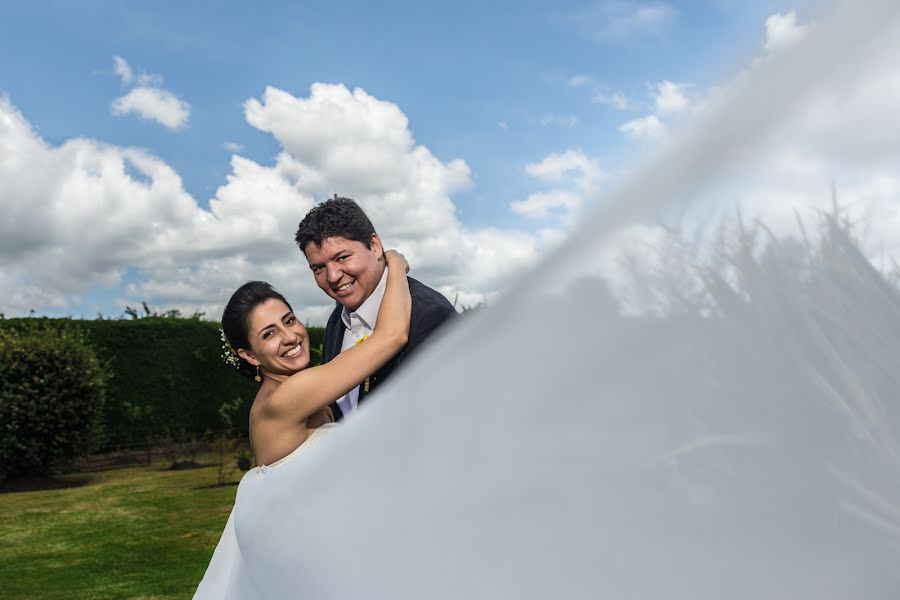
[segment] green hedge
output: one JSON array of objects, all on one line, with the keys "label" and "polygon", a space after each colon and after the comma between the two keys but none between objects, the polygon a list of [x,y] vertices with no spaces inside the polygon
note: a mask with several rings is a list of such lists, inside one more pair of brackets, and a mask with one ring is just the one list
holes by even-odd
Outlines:
[{"label": "green hedge", "polygon": [[10,329],[0,329],[0,482],[8,475],[41,475],[52,471],[61,461],[86,454],[95,449],[100,440],[101,422],[105,391],[105,378],[100,362],[81,331],[53,327],[48,322],[24,332]]},{"label": "green hedge", "polygon": [[[64,330],[73,329],[82,332],[87,342],[95,351],[108,375],[107,398],[102,415],[104,435],[102,443],[104,449],[140,447],[166,440],[180,440],[223,428],[219,410],[223,403],[240,398],[240,407],[233,421],[236,429],[246,431],[250,406],[258,385],[244,378],[221,361],[221,344],[218,323],[190,318],[148,317],[128,320],[92,320],[29,318],[0,320],[0,328],[22,332],[49,327]],[[310,328],[310,346],[315,349],[323,342],[323,328]],[[313,363],[319,358],[312,352]]]}]

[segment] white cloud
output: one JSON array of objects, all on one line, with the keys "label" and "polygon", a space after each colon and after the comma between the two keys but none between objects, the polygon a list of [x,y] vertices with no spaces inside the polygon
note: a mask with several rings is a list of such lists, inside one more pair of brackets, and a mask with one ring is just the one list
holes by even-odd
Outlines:
[{"label": "white cloud", "polygon": [[181,129],[186,124],[190,114],[190,105],[171,92],[160,88],[164,79],[159,75],[142,72],[136,77],[132,68],[124,58],[114,54],[113,59],[115,74],[120,78],[123,85],[130,86],[136,84],[128,93],[115,99],[111,105],[111,113],[119,116],[134,114],[143,119],[157,122],[170,129],[175,130]]},{"label": "white cloud", "polygon": [[525,200],[511,202],[510,209],[515,213],[529,218],[538,219],[544,219],[555,210],[560,209],[565,213],[578,209],[582,204],[583,200],[580,195],[564,190],[553,190],[546,192],[539,192],[529,195]]},{"label": "white cloud", "polygon": [[162,85],[163,79],[161,75],[142,72],[135,77],[134,71],[128,62],[120,56],[113,55],[114,72],[120,79],[123,85],[129,86],[133,83],[139,86],[151,86],[158,87]]},{"label": "white cloud", "polygon": [[765,25],[766,34],[764,48],[771,53],[788,47],[800,40],[807,31],[808,25],[799,25],[797,22],[796,11],[791,11],[787,13],[776,13],[767,18]]},{"label": "white cloud", "polygon": [[671,5],[661,2],[640,2],[632,0],[611,0],[595,4],[591,9],[573,15],[572,19],[579,27],[586,28],[588,35],[602,42],[620,42],[647,35],[658,35],[675,20],[676,12]]},{"label": "white cloud", "polygon": [[558,125],[571,128],[578,124],[578,119],[576,115],[568,114],[546,114],[540,118],[541,125],[544,126]]},{"label": "white cloud", "polygon": [[460,159],[442,161],[414,140],[404,113],[394,104],[342,85],[314,84],[308,97],[297,97],[272,87],[245,105],[246,118],[254,127],[272,134],[282,145],[282,151],[270,167],[236,155],[231,157],[231,172],[204,209],[188,194],[176,172],[159,159],[140,150],[110,146],[93,140],[77,139],[55,146],[46,143],[6,98],[0,105],[0,283],[16,292],[0,297],[0,313],[25,315],[30,308],[67,310],[81,294],[100,286],[120,286],[127,271],[132,282],[123,290],[122,305],[145,301],[154,307],[178,308],[187,314],[199,309],[215,319],[232,290],[248,279],[267,279],[283,291],[305,321],[321,324],[334,304],[317,288],[293,239],[297,223],[314,204],[336,192],[356,198],[368,212],[387,245],[400,248],[412,262],[412,273],[452,298],[458,293],[468,300],[495,296],[519,270],[533,264],[551,236],[491,228],[467,228],[458,221],[452,195],[470,185],[468,165]]},{"label": "white cloud", "polygon": [[505,121],[498,121],[497,123],[498,127],[499,127],[505,131],[509,129],[509,124]]},{"label": "white cloud", "polygon": [[[589,158],[579,150],[567,150],[566,152],[549,154],[539,162],[526,165],[525,170],[528,175],[542,182],[553,184],[550,189],[532,193],[525,199],[511,202],[509,208],[513,213],[532,219],[545,219],[552,216],[556,218],[565,229],[571,227],[574,217],[587,201],[596,196],[600,183],[608,178],[608,174],[602,169],[596,161]],[[556,237],[548,232],[544,232],[545,237]]]},{"label": "white cloud", "polygon": [[526,173],[532,177],[545,181],[558,182],[571,173],[583,177],[587,177],[592,180],[602,178],[604,173],[597,164],[578,150],[569,150],[560,154],[552,153],[539,162],[526,165]]},{"label": "white cloud", "polygon": [[176,96],[172,92],[151,87],[135,87],[126,94],[114,100],[112,104],[112,113],[119,116],[131,114],[137,114],[141,119],[155,121],[170,129],[175,130],[181,129],[187,123],[190,113],[190,105]]},{"label": "white cloud", "polygon": [[685,83],[678,83],[666,80],[653,84],[648,84],[648,90],[651,97],[653,113],[630,120],[620,125],[619,130],[625,137],[636,140],[652,141],[664,138],[668,133],[668,125],[673,117],[681,113],[685,113],[696,108],[686,92],[690,85]]},{"label": "white cloud", "polygon": [[654,101],[657,115],[667,115],[685,110],[689,107],[690,103],[685,91],[689,86],[686,84],[673,82],[666,80],[654,85],[656,94]]},{"label": "white cloud", "polygon": [[115,55],[117,56],[113,56],[114,68],[115,74],[120,78],[123,85],[130,85],[133,79],[133,73],[129,64],[122,57]]},{"label": "white cloud", "polygon": [[691,86],[684,83],[676,83],[668,80],[664,80],[655,84],[647,85],[652,99],[654,113],[630,120],[619,126],[619,131],[628,138],[638,140],[659,140],[668,134],[667,120],[679,113],[685,112],[693,106],[685,91]]},{"label": "white cloud", "polygon": [[625,136],[634,139],[652,140],[662,138],[666,132],[666,127],[656,115],[648,115],[648,116],[637,118],[623,124],[618,128]]},{"label": "white cloud", "polygon": [[245,146],[235,142],[227,141],[223,143],[222,148],[230,152],[239,152],[243,150]]},{"label": "white cloud", "polygon": [[[92,285],[114,285],[130,265],[139,266],[159,251],[163,256],[179,238],[176,232],[191,225],[199,215],[195,203],[183,190],[180,178],[164,163],[140,150],[112,147],[92,140],[73,139],[57,147],[47,145],[9,101],[4,97],[0,102],[0,203],[3,209],[0,219],[0,260],[7,277],[21,283],[27,295],[43,297],[43,305],[60,307],[66,304],[68,296],[89,289]],[[24,296],[12,308],[23,309],[30,299]],[[141,174],[141,181],[134,179],[129,172]]]},{"label": "white cloud", "polygon": [[612,92],[604,90],[596,91],[591,98],[591,103],[605,105],[618,110],[629,110],[635,107],[623,92]]}]

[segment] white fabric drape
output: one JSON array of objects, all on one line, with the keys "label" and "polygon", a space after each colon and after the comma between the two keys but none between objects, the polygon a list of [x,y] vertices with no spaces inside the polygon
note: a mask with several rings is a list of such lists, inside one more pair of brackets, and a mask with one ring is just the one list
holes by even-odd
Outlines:
[{"label": "white fabric drape", "polygon": [[624,316],[604,284],[592,278],[594,260],[612,232],[640,219],[653,219],[731,167],[749,145],[778,129],[835,71],[851,71],[880,46],[896,53],[898,7],[895,2],[874,1],[833,6],[792,54],[746,75],[739,93],[608,200],[606,207],[506,296],[502,308],[469,316],[420,354],[357,417],[278,471],[243,480],[225,537],[238,544],[238,579],[229,598],[538,599],[797,599],[896,598],[900,592],[900,369],[900,302],[881,276],[850,250],[829,256],[814,285],[795,274],[763,269],[740,295],[705,315]]}]

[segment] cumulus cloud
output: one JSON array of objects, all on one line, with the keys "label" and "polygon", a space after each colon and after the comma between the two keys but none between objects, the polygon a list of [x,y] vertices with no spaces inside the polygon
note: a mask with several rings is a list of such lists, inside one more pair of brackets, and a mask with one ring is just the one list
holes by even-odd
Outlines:
[{"label": "cumulus cloud", "polygon": [[689,107],[690,102],[685,92],[689,85],[681,83],[676,83],[666,80],[655,85],[655,95],[654,102],[657,115],[667,115],[685,110]]},{"label": "cumulus cloud", "polygon": [[594,180],[603,177],[603,172],[596,162],[591,160],[579,150],[568,150],[563,153],[552,153],[539,162],[526,165],[526,173],[532,177],[545,181],[557,182],[562,180],[566,175],[575,174],[580,177]]},{"label": "cumulus cloud", "polygon": [[112,113],[119,116],[134,114],[144,120],[155,121],[170,129],[175,130],[181,129],[186,124],[190,114],[190,105],[170,92],[156,88],[146,87],[137,87],[112,102]]},{"label": "cumulus cloud", "polygon": [[511,202],[510,207],[514,213],[536,219],[545,218],[555,210],[560,209],[565,212],[570,212],[580,207],[583,201],[580,195],[564,190],[552,190],[545,192],[539,192],[529,195],[525,200]]},{"label": "cumulus cloud", "polygon": [[795,10],[787,13],[777,13],[768,17],[765,23],[765,38],[764,49],[770,52],[774,52],[788,47],[800,40],[807,31],[808,25],[802,25],[798,24]]},{"label": "cumulus cloud", "polygon": [[638,140],[658,140],[666,136],[668,132],[667,121],[680,113],[686,112],[692,107],[692,103],[687,94],[690,84],[672,82],[667,79],[657,83],[648,85],[648,89],[653,107],[653,113],[627,121],[619,126],[619,131],[628,138]]},{"label": "cumulus cloud", "polygon": [[133,70],[126,60],[119,56],[113,56],[114,71],[120,78],[123,85],[131,85],[134,81],[137,85],[124,95],[115,99],[111,105],[111,113],[118,116],[133,114],[144,120],[155,121],[172,130],[178,130],[186,126],[190,113],[190,105],[171,92],[160,88],[162,77],[156,74],[142,73],[135,78]]},{"label": "cumulus cloud", "polygon": [[619,129],[626,137],[641,140],[653,140],[658,139],[664,136],[666,132],[666,127],[656,115],[649,115],[634,119],[620,125]]},{"label": "cumulus cloud", "polygon": [[[0,205],[4,209],[0,221],[0,259],[7,277],[21,283],[23,290],[39,290],[43,305],[64,306],[68,295],[84,291],[95,285],[114,285],[131,265],[140,265],[159,251],[163,253],[185,241],[176,234],[200,217],[195,203],[184,191],[179,176],[160,160],[140,150],[113,147],[88,139],[73,139],[57,147],[46,144],[6,97],[0,103]],[[9,308],[22,310],[28,301],[26,296]]]},{"label": "cumulus cloud", "polygon": [[531,177],[541,182],[553,185],[550,189],[542,190],[531,194],[525,199],[511,202],[509,208],[513,213],[532,219],[545,219],[554,215],[565,229],[573,224],[574,217],[586,202],[597,195],[600,183],[608,178],[608,174],[602,169],[597,161],[589,158],[581,150],[568,150],[562,153],[552,153],[540,161],[526,165],[525,172]]},{"label": "cumulus cloud", "polygon": [[[518,270],[534,263],[547,236],[492,228],[467,228],[458,221],[452,195],[471,185],[468,166],[460,159],[443,161],[415,141],[404,113],[394,104],[342,85],[315,84],[306,98],[272,88],[245,104],[247,122],[277,139],[283,148],[271,166],[233,155],[230,172],[205,209],[186,191],[178,174],[163,161],[142,150],[113,146],[89,139],[74,139],[57,146],[45,142],[7,98],[0,103],[0,283],[16,292],[0,298],[0,313],[25,315],[30,308],[63,310],[78,302],[78,295],[103,286],[120,289],[122,306],[145,300],[155,307],[203,311],[215,319],[232,290],[248,279],[268,279],[293,300],[303,320],[322,324],[334,304],[317,288],[292,237],[299,221],[315,202],[336,193],[355,197],[368,212],[386,244],[403,250],[413,265],[413,273],[454,299],[457,293],[468,300],[493,297]],[[121,289],[127,272],[129,284]]]}]

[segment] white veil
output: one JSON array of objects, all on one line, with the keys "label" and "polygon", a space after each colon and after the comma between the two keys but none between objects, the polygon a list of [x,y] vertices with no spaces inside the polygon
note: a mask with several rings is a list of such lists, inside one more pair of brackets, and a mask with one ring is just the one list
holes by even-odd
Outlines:
[{"label": "white veil", "polygon": [[[803,112],[836,77],[862,77],[872,60],[898,61],[900,6],[892,0],[837,4],[819,17],[806,39],[780,60],[763,60],[742,75],[694,130],[640,172],[497,305],[466,318],[427,349],[360,414],[304,455],[291,492],[248,495],[239,489],[234,523],[261,597],[425,599],[528,598],[731,598],[896,598],[900,592],[900,373],[900,295],[858,250],[839,211],[790,241],[742,222],[686,252],[684,266],[719,265],[678,271],[650,283],[657,295],[639,294],[615,276],[600,280],[621,232],[737,197],[753,177],[765,178],[766,159],[751,156],[784,138],[809,115]],[[650,260],[646,278],[666,266]]]}]

